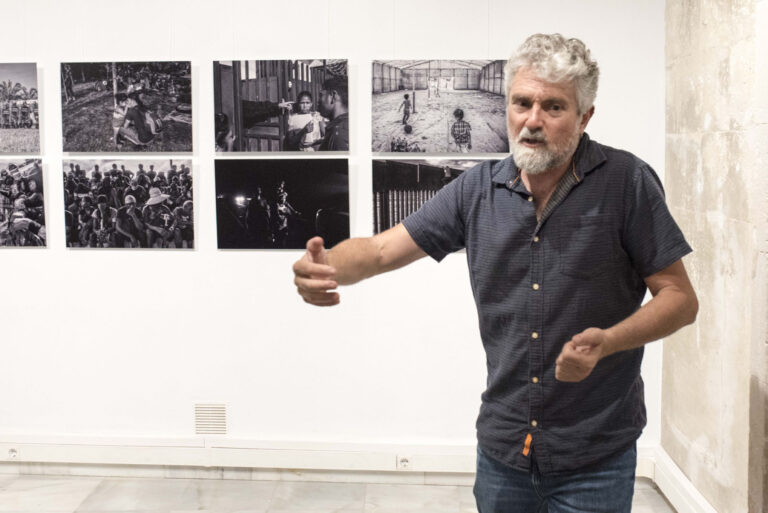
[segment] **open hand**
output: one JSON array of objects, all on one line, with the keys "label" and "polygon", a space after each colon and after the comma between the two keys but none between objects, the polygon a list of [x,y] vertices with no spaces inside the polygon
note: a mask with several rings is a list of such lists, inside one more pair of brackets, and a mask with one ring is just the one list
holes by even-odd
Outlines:
[{"label": "open hand", "polygon": [[556,361],[555,379],[566,382],[578,382],[587,378],[606,351],[605,345],[607,338],[605,330],[594,328],[589,328],[571,338],[564,346]]},{"label": "open hand", "polygon": [[327,252],[324,246],[324,240],[320,237],[314,237],[308,241],[306,246],[307,252],[293,265],[293,269],[295,277],[294,282],[300,295],[307,303],[317,306],[333,306],[339,303],[340,299],[339,294],[333,291],[338,285],[335,279],[336,270],[328,265]]}]

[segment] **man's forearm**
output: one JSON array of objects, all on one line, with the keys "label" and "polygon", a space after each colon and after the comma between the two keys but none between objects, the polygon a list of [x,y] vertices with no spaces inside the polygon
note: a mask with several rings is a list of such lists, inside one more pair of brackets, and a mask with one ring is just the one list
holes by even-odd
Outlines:
[{"label": "man's forearm", "polygon": [[335,279],[339,285],[350,285],[380,273],[380,257],[378,245],[374,241],[373,237],[367,238],[356,238],[348,239],[338,244],[327,252],[328,264],[336,269]]},{"label": "man's forearm", "polygon": [[652,341],[660,339],[673,333],[682,327],[695,321],[698,309],[698,302],[692,290],[686,290],[680,287],[666,287],[641,308],[625,320],[606,330],[607,339],[603,349],[603,357],[616,352],[633,349]]},{"label": "man's forearm", "polygon": [[340,296],[336,289],[338,285],[350,285],[372,276],[402,267],[426,255],[415,242],[402,224],[398,225],[372,237],[349,239],[338,244],[329,250],[324,249],[322,237],[314,237],[307,241],[307,251],[293,266],[295,284],[298,292],[305,302],[317,306],[333,306],[339,303]]},{"label": "man's forearm", "polygon": [[400,224],[373,237],[348,239],[334,246],[327,254],[328,264],[336,269],[335,279],[339,285],[347,285],[355,283],[367,278],[405,266],[427,255],[415,243],[403,226]]}]

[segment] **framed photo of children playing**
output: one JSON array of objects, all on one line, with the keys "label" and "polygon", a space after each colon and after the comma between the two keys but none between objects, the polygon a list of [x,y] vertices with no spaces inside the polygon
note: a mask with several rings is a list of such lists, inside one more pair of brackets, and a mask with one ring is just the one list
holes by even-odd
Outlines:
[{"label": "framed photo of children playing", "polygon": [[453,153],[507,153],[509,149],[506,127],[503,60],[392,60],[372,62],[372,151],[380,153],[400,152]]},{"label": "framed photo of children playing", "polygon": [[66,240],[67,247],[110,248],[163,248],[190,249],[194,247],[194,211],[191,160],[64,160],[63,167]]},{"label": "framed photo of children playing", "polygon": [[321,235],[329,247],[348,238],[350,234],[348,164],[347,159],[219,159],[215,164],[218,249],[303,249],[310,238]]},{"label": "framed photo of children playing", "polygon": [[61,85],[63,152],[97,152],[102,153],[129,152],[183,153],[192,152],[191,66],[189,61],[167,62],[129,62],[61,63]]},{"label": "framed photo of children playing", "polygon": [[215,146],[217,152],[309,152],[326,151],[349,152],[349,128],[347,60],[305,60],[217,61],[213,62],[214,80]]},{"label": "framed photo of children playing", "polygon": [[46,222],[43,185],[44,186],[43,174],[40,159],[28,159],[24,160],[0,160],[0,246],[46,247]]},{"label": "framed photo of children playing", "polygon": [[37,69],[35,63],[0,63],[0,154],[36,154],[40,153],[38,96],[37,81]]}]

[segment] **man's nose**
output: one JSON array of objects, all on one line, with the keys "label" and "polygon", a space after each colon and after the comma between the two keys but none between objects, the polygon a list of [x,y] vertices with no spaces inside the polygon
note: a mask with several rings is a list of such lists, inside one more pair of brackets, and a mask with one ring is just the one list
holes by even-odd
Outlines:
[{"label": "man's nose", "polygon": [[529,130],[533,131],[542,128],[543,124],[543,112],[539,104],[535,104],[531,107],[530,112],[525,125]]}]

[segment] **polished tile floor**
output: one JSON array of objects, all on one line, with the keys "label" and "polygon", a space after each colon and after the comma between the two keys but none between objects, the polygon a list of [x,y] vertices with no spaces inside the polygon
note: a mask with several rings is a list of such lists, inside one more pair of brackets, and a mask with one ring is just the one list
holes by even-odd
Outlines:
[{"label": "polished tile floor", "polygon": [[[246,481],[224,480],[101,478],[20,475],[16,476],[0,476],[0,512],[31,513],[256,513],[476,513],[471,486],[454,486],[266,481]],[[675,513],[673,509],[649,480],[638,479],[633,506],[633,513]]]}]

